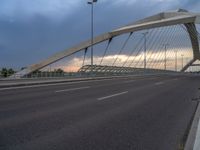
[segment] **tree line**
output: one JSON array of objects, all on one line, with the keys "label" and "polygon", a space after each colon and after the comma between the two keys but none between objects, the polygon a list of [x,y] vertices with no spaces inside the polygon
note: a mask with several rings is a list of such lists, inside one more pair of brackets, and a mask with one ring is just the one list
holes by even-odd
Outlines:
[{"label": "tree line", "polygon": [[3,77],[7,77],[14,74],[16,72],[11,68],[2,68],[0,71],[0,76]]},{"label": "tree line", "polygon": [[[37,70],[39,71],[35,71],[31,74],[36,75],[41,75],[39,76],[44,75],[48,75],[49,76],[55,73],[55,74],[59,75],[63,75],[65,73],[64,70],[63,70],[60,68],[56,69],[52,70],[54,71],[43,71]],[[0,77],[5,77],[3,78],[8,77],[14,74],[15,73],[17,72],[15,71],[11,68],[2,68],[0,71]],[[21,68],[21,70],[25,69],[25,67],[23,68]]]}]

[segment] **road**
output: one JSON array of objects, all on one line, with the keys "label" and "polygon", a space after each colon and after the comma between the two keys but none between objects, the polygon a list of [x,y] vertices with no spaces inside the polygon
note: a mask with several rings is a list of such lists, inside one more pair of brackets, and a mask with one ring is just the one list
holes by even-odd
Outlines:
[{"label": "road", "polygon": [[178,76],[151,76],[151,77],[112,79],[97,81],[93,81],[45,85],[38,85],[18,88],[16,87],[4,89],[0,89],[0,150],[81,150],[177,150],[180,143],[196,108],[197,102],[190,100],[197,96],[200,85],[200,77]]}]

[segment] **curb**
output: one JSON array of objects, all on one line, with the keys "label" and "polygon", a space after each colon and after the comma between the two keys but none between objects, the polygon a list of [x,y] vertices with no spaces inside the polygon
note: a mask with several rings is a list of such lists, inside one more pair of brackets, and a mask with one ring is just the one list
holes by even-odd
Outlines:
[{"label": "curb", "polygon": [[57,83],[74,82],[86,81],[95,80],[109,79],[120,78],[128,78],[132,77],[139,78],[143,78],[148,76],[149,77],[155,76],[159,76],[162,74],[148,74],[144,75],[131,75],[117,76],[101,77],[90,77],[80,78],[64,79],[43,81],[31,81],[20,83],[12,83],[8,84],[0,85],[0,90],[1,88],[18,87],[24,86],[35,85],[52,84]]},{"label": "curb", "polygon": [[194,119],[192,123],[191,129],[190,129],[189,133],[185,146],[184,150],[193,150],[195,142],[197,132],[200,118],[200,105],[198,102],[197,106],[198,104],[195,114]]},{"label": "curb", "polygon": [[[17,87],[26,86],[33,85],[37,85],[52,84],[57,83],[78,82],[83,81],[98,80],[107,79],[122,78],[134,77],[139,78],[144,76],[111,76],[109,77],[96,77],[82,78],[66,79],[57,80],[49,81],[38,81],[32,82],[32,81],[20,83],[12,83],[8,84],[0,85],[0,89],[2,88]],[[147,75],[150,76],[156,76],[154,75]]]},{"label": "curb", "polygon": [[36,82],[31,82],[17,83],[0,85],[0,89],[3,88],[16,87],[27,86],[32,85],[36,85],[51,84],[57,83],[72,82],[87,81],[92,80],[96,80],[107,79],[111,79],[109,78],[85,78],[83,79],[68,79],[70,80],[65,79],[56,81],[57,80],[51,81],[41,81],[43,82],[39,81],[41,82],[34,81]]}]

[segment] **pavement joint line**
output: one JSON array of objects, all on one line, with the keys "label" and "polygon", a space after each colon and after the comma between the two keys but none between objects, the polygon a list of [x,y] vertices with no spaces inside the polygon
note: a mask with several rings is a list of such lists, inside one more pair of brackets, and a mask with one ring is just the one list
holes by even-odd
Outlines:
[{"label": "pavement joint line", "polygon": [[58,90],[54,92],[56,93],[65,92],[78,90],[85,89],[91,88],[89,87],[91,86],[87,86],[83,87],[75,88],[68,89]]},{"label": "pavement joint line", "polygon": [[104,97],[98,98],[97,99],[97,100],[101,101],[99,100],[104,100],[110,98],[122,95],[128,93],[128,91],[123,91],[125,92],[122,92],[110,95]]}]

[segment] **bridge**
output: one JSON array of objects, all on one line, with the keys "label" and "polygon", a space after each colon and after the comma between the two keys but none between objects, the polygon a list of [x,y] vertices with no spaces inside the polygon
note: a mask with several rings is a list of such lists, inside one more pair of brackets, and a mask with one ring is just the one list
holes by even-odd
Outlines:
[{"label": "bridge", "polygon": [[[99,71],[96,73],[103,72],[115,72],[116,67],[121,70],[117,72],[125,72],[122,70],[131,70],[139,68],[157,70],[167,70],[183,72],[190,72],[195,65],[192,64],[199,64],[200,57],[199,44],[200,35],[197,27],[200,22],[200,14],[192,13],[182,9],[176,11],[164,12],[145,18],[112,31],[95,37],[92,45],[90,40],[86,41],[66,50],[59,52],[47,59],[38,63],[34,64],[15,74],[15,76],[22,77],[33,74],[39,71],[41,72],[53,70],[57,68],[61,68],[64,70],[76,72],[82,72],[86,71],[85,68],[91,68]],[[87,67],[90,63],[90,58],[91,45],[94,46],[94,57],[93,55],[94,63],[91,67]],[[131,71],[125,71],[130,73]],[[110,67],[103,67],[108,66]]]},{"label": "bridge", "polygon": [[[40,62],[29,66],[18,72],[8,79],[0,81],[0,149],[31,150],[41,149],[46,150],[56,149],[63,150],[130,150],[140,149],[143,150],[171,150],[175,149],[182,150],[199,150],[200,137],[199,128],[200,108],[199,104],[200,88],[200,76],[190,72],[199,72],[200,61],[199,41],[200,43],[200,14],[189,12],[182,9],[175,11],[163,12],[140,20],[129,24],[107,33],[95,37],[92,44],[91,39],[60,52]],[[91,46],[94,46],[94,63],[91,65]]]}]

